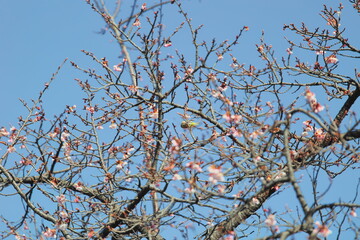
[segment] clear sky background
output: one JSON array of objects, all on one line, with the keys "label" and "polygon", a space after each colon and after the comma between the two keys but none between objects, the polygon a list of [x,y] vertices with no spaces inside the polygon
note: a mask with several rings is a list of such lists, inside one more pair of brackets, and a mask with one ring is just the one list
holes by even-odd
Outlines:
[{"label": "clear sky background", "polygon": [[[82,0],[0,0],[0,126],[8,127],[16,124],[18,115],[25,112],[18,98],[28,100],[36,98],[39,92],[65,58],[87,67],[92,62],[79,51],[83,49],[95,53],[99,58],[106,57],[110,60],[110,66],[117,64],[119,53],[118,45],[107,35],[97,34],[105,25],[101,18]],[[247,64],[256,64],[258,60],[255,44],[259,42],[263,29],[265,33],[265,39],[267,43],[272,44],[278,56],[286,56],[286,49],[288,45],[283,37],[287,36],[299,43],[300,38],[296,38],[288,31],[282,30],[284,24],[305,22],[310,28],[326,24],[319,15],[324,3],[336,8],[340,1],[308,0],[297,1],[289,0],[278,0],[274,1],[264,0],[183,0],[183,6],[193,20],[194,26],[204,24],[200,37],[208,41],[215,37],[219,41],[233,38],[243,26],[248,26],[250,30],[240,38],[236,53],[239,62]],[[81,105],[81,97],[76,83],[73,79],[80,75],[68,62],[63,68],[45,98],[44,107],[52,114],[60,113],[66,105]],[[359,26],[359,18],[348,2],[342,1],[345,7],[343,17],[344,23],[349,31],[348,35],[355,43],[360,41]],[[163,16],[166,30],[171,32],[184,19],[169,5],[166,9],[172,14]],[[192,49],[188,48],[189,44],[181,43],[191,39],[185,39],[189,35],[185,32],[179,34],[173,47],[182,52],[190,53]],[[355,172],[343,177],[339,184],[334,186],[334,195],[338,190],[343,190],[341,182],[351,181],[355,184],[358,177]],[[343,70],[348,74],[353,73],[356,63],[359,67],[359,60],[353,60],[352,64]],[[353,191],[344,192],[343,197],[353,197]],[[109,10],[114,4],[115,0],[107,1]],[[2,197],[0,199],[0,214],[3,210]],[[125,11],[121,13],[127,18],[129,14]],[[146,1],[138,1],[139,5]],[[12,208],[11,203],[5,202]]]}]

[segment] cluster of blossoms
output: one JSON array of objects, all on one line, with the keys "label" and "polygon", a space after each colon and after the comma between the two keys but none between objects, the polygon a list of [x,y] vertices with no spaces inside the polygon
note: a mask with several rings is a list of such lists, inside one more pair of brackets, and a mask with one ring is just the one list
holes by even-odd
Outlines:
[{"label": "cluster of blossoms", "polygon": [[[26,138],[27,140],[26,136],[18,136],[17,132],[18,133],[16,128],[15,127],[11,127],[10,129],[10,133],[5,127],[2,127],[0,130],[0,138],[3,137],[8,137],[8,138],[7,142],[10,143],[7,148],[7,152],[10,153],[12,153],[16,151],[16,149],[13,144],[17,143],[16,142],[15,139],[23,143],[20,147],[21,148],[25,148],[24,142],[25,142]],[[1,144],[7,145],[4,141],[0,141]]]},{"label": "cluster of blossoms", "polygon": [[158,110],[155,105],[153,105],[149,107],[150,111],[148,114],[149,117],[153,119],[157,119],[158,117]]},{"label": "cluster of blossoms", "polygon": [[305,97],[309,104],[313,112],[317,113],[323,110],[325,108],[319,103],[318,103],[316,98],[315,93],[311,92],[309,88],[307,88],[305,93]]},{"label": "cluster of blossoms", "polygon": [[338,60],[334,54],[331,55],[325,58],[325,62],[328,64],[335,64],[339,61]]},{"label": "cluster of blossoms", "polygon": [[226,89],[224,86],[220,88],[222,89],[220,90],[211,90],[211,94],[214,98],[218,98],[219,99],[226,104],[230,106],[233,106],[234,104],[231,100],[224,96],[221,92],[222,92],[221,90],[225,91],[223,89],[227,90]]},{"label": "cluster of blossoms", "polygon": [[186,163],[186,167],[196,171],[199,172],[203,172],[203,171],[200,165],[201,163],[192,162],[192,161],[188,163]]},{"label": "cluster of blossoms", "polygon": [[312,121],[310,120],[305,121],[303,122],[304,126],[302,134],[302,136],[306,136],[310,133],[308,132],[313,132],[314,128],[312,125]]},{"label": "cluster of blossoms", "polygon": [[317,128],[312,125],[312,121],[311,120],[308,120],[303,122],[304,126],[305,124],[302,134],[302,136],[306,136],[310,133],[308,132],[312,132],[314,133],[314,137],[317,141],[321,141],[325,139],[326,133],[323,128]]},{"label": "cluster of blossoms", "polygon": [[313,232],[314,233],[323,237],[327,237],[333,232],[325,225],[321,224],[317,221],[316,223],[315,221],[315,225],[318,227],[314,229]]},{"label": "cluster of blossoms", "polygon": [[224,181],[224,176],[221,170],[221,166],[218,166],[212,165],[208,167],[209,175],[209,181],[214,184],[215,184],[219,181]]},{"label": "cluster of blossoms", "polygon": [[176,154],[179,153],[182,143],[182,140],[180,138],[174,137],[173,137],[171,141],[171,144],[170,151],[172,154]]},{"label": "cluster of blossoms", "polygon": [[228,111],[223,115],[223,119],[224,118],[226,122],[230,123],[234,123],[237,124],[242,120],[242,116],[240,115],[233,115]]},{"label": "cluster of blossoms", "polygon": [[43,231],[43,236],[49,238],[56,238],[56,234],[57,230],[55,229],[46,228],[48,229],[44,232]]}]

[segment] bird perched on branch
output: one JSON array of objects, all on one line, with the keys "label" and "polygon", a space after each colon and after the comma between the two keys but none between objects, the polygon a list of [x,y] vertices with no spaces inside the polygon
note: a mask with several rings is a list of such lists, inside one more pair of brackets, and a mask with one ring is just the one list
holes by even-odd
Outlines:
[{"label": "bird perched on branch", "polygon": [[181,126],[181,128],[188,129],[195,127],[200,124],[192,121],[182,121]]}]

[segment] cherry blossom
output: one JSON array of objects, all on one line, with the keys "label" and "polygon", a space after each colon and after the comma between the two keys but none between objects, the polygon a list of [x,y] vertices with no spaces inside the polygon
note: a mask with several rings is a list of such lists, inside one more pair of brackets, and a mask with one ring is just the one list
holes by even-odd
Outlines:
[{"label": "cherry blossom", "polygon": [[291,48],[287,48],[286,51],[289,55],[293,54],[292,49]]},{"label": "cherry blossom", "polygon": [[95,112],[95,108],[93,106],[89,106],[85,108],[87,109],[86,110],[93,114]]},{"label": "cherry blossom", "polygon": [[64,219],[69,217],[68,213],[64,211],[60,211],[59,214],[60,217]]},{"label": "cherry blossom", "polygon": [[112,121],[110,125],[109,126],[110,129],[116,129],[118,126],[115,121]]},{"label": "cherry blossom", "polygon": [[58,230],[54,229],[47,228],[47,229],[44,233],[43,231],[43,236],[49,238],[56,238],[56,231]]},{"label": "cherry blossom", "polygon": [[330,56],[325,58],[325,62],[329,64],[335,64],[339,61],[338,60],[334,54],[330,55]]},{"label": "cherry blossom", "polygon": [[149,117],[153,119],[157,119],[158,117],[158,109],[156,107],[152,107],[152,111],[150,111],[148,115],[149,115]]},{"label": "cherry blossom", "polygon": [[70,134],[66,129],[63,133],[62,131],[61,138],[61,140],[64,141],[66,141],[70,135]]},{"label": "cherry blossom", "polygon": [[139,18],[136,18],[134,24],[133,22],[133,26],[139,27],[140,29],[141,23]]},{"label": "cherry blossom", "polygon": [[198,163],[192,162],[188,162],[190,163],[186,163],[186,167],[190,168],[191,169],[196,170],[198,172],[202,172],[202,169]]},{"label": "cherry blossom", "polygon": [[177,173],[175,174],[174,174],[172,179],[175,180],[180,180],[183,178]]},{"label": "cherry blossom", "polygon": [[318,50],[314,52],[318,55],[322,55],[326,53],[327,52],[322,50]]},{"label": "cherry blossom", "polygon": [[7,128],[2,127],[0,130],[0,137],[7,136],[9,136],[10,133],[5,129]]},{"label": "cherry blossom", "polygon": [[317,221],[316,223],[315,221],[315,225],[318,227],[314,229],[313,232],[314,233],[324,237],[328,237],[332,232],[326,225],[321,224]]},{"label": "cherry blossom", "polygon": [[217,57],[217,60],[220,61],[223,59],[223,55],[220,53],[216,53]]},{"label": "cherry blossom", "polygon": [[62,194],[56,197],[56,198],[59,204],[63,205],[65,203],[66,199],[65,195]]},{"label": "cherry blossom", "polygon": [[214,184],[215,184],[219,181],[224,181],[224,176],[221,170],[221,166],[212,165],[208,167],[209,177],[209,181]]},{"label": "cherry blossom", "polygon": [[8,153],[12,153],[16,151],[16,148],[13,146],[9,146],[7,149],[7,151]]},{"label": "cherry blossom", "polygon": [[173,137],[171,141],[172,145],[170,149],[171,153],[173,154],[177,154],[179,151],[182,144],[182,140],[176,137]]},{"label": "cherry blossom", "polygon": [[355,209],[352,209],[350,212],[350,216],[355,217],[357,217],[357,213],[356,213]]},{"label": "cherry blossom", "polygon": [[128,163],[124,161],[118,160],[120,161],[117,161],[116,169],[120,170],[124,168],[124,165],[125,167]]},{"label": "cherry blossom", "polygon": [[325,108],[320,104],[318,103],[316,97],[315,93],[311,92],[309,88],[307,88],[305,93],[305,97],[307,100],[313,112],[317,113],[323,110]]},{"label": "cherry blossom", "polygon": [[120,64],[116,65],[114,65],[113,68],[114,71],[121,72],[122,70],[120,66]]},{"label": "cherry blossom", "polygon": [[138,89],[138,87],[133,85],[132,85],[127,88],[133,93],[137,93]]},{"label": "cherry blossom", "polygon": [[73,185],[74,186],[76,190],[81,191],[83,190],[83,184],[80,182],[78,182]]},{"label": "cherry blossom", "polygon": [[268,227],[275,226],[277,223],[276,219],[274,214],[269,214],[269,215],[265,221],[265,223]]},{"label": "cherry blossom", "polygon": [[327,133],[325,133],[323,128],[315,128],[314,136],[317,141],[321,141],[325,138],[326,134]]},{"label": "cherry blossom", "polygon": [[189,194],[195,193],[197,191],[193,188],[192,187],[188,188],[185,188],[184,191],[185,192]]},{"label": "cherry blossom", "polygon": [[256,205],[260,204],[260,202],[257,198],[253,197],[252,199],[252,203]]}]

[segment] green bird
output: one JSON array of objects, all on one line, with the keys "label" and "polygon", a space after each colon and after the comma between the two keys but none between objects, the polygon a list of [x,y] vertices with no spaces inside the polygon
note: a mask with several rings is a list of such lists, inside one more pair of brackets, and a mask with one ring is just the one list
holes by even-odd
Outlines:
[{"label": "green bird", "polygon": [[188,129],[195,127],[200,124],[192,121],[182,121],[181,126],[181,128]]}]

